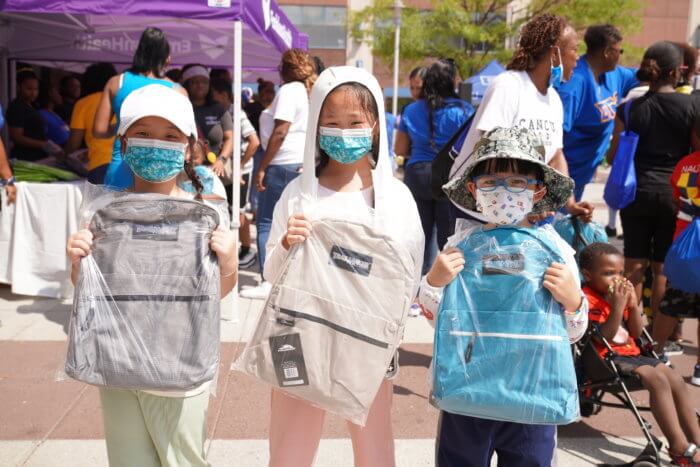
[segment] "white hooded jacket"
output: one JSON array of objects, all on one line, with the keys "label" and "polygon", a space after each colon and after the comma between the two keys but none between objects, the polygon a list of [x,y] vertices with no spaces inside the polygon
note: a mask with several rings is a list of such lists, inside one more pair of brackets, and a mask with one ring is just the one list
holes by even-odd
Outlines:
[{"label": "white hooded jacket", "polygon": [[[288,252],[280,243],[286,232],[288,219],[292,214],[301,213],[313,220],[324,217],[359,220],[370,222],[383,233],[401,242],[411,254],[414,265],[414,296],[418,288],[423,259],[424,237],[417,208],[411,193],[404,184],[393,176],[388,148],[383,96],[377,80],[365,70],[348,66],[327,68],[318,78],[311,91],[309,112],[302,174],[287,186],[275,207],[269,239],[266,246],[267,254],[263,275],[273,283],[280,272]],[[350,212],[341,205],[334,205],[333,212],[322,212],[317,204],[319,187],[318,179],[315,175],[317,161],[321,159],[318,144],[318,122],[322,106],[327,95],[338,86],[350,82],[360,83],[370,90],[376,102],[379,113],[379,156],[376,167],[372,172],[374,208],[363,212]]]}]

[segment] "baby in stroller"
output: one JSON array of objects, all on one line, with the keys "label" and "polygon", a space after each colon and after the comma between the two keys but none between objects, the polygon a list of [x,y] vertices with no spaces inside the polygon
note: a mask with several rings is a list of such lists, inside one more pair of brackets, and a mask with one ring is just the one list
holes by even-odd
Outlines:
[{"label": "baby in stroller", "polygon": [[[589,321],[599,323],[600,333],[616,355],[612,360],[622,374],[627,376],[634,375],[638,377],[644,388],[649,391],[651,411],[669,443],[669,455],[677,465],[700,467],[700,426],[688,391],[682,378],[660,360],[642,355],[636,340],[642,333],[642,318],[634,288],[624,276],[624,257],[614,246],[606,243],[591,243],[581,253],[579,261],[584,280],[583,290],[589,302]],[[599,341],[594,343],[602,358],[609,352],[608,347]]]}]

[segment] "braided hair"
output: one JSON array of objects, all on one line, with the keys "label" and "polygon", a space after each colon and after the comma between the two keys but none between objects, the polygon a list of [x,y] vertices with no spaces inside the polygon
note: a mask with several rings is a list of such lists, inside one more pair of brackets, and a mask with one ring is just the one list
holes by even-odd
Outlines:
[{"label": "braided hair", "polygon": [[195,147],[197,147],[204,152],[205,149],[201,141],[192,137],[188,141],[190,152],[190,158],[185,161],[184,168],[185,173],[192,183],[192,186],[195,188],[197,196],[202,196],[203,186],[199,178],[194,169],[194,165],[192,160],[194,156],[195,152]]},{"label": "braided hair", "polygon": [[534,17],[527,23],[522,28],[518,47],[507,67],[508,70],[523,71],[527,71],[533,69],[536,65],[549,51],[552,47],[556,45],[565,29],[569,26],[568,22],[563,17],[556,15],[547,13]]}]

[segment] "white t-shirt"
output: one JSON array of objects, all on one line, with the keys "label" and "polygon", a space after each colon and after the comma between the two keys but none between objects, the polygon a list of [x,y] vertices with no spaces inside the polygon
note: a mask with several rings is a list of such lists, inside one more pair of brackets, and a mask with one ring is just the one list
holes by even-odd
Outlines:
[{"label": "white t-shirt", "polygon": [[[269,165],[301,164],[303,163],[309,105],[309,96],[305,85],[300,82],[291,82],[281,86],[270,107],[270,113],[273,119],[272,127],[266,141],[265,148],[274,127],[274,120],[280,120],[292,123],[281,146]],[[262,134],[263,119],[264,111],[261,115],[260,125]],[[268,115],[265,119],[270,120]],[[265,124],[269,124],[266,120]]]},{"label": "white t-shirt", "polygon": [[366,188],[360,191],[342,192],[335,191],[328,188],[324,187],[319,184],[318,189],[318,201],[324,208],[332,205],[339,210],[352,210],[358,208],[373,207],[374,203],[374,192],[373,187]]},{"label": "white t-shirt", "polygon": [[498,127],[510,128],[516,125],[532,129],[541,139],[545,147],[545,159],[548,163],[558,150],[563,148],[563,106],[557,91],[550,87],[545,95],[541,94],[525,71],[505,71],[492,80],[477,111],[472,125],[458,157],[453,166],[451,177],[462,173],[465,167],[465,162],[483,133]]},{"label": "white t-shirt", "polygon": [[[241,111],[241,157],[245,154],[248,144],[247,138],[252,135],[256,133],[254,128],[252,124],[244,111]],[[241,174],[247,174],[252,172],[253,166],[253,157],[242,167]],[[233,104],[229,111],[232,117],[234,115],[233,110]]]}]

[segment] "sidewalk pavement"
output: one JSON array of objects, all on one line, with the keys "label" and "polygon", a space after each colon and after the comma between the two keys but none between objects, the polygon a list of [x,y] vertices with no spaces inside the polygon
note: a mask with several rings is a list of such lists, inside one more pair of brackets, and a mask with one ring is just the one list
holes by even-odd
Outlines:
[{"label": "sidewalk pavement", "polygon": [[[66,336],[71,302],[11,295],[8,288],[0,286],[0,453],[0,466],[64,467],[107,466],[99,398],[96,388],[60,376],[66,349]],[[216,395],[211,398],[208,417],[208,458],[213,466],[233,465],[247,467],[265,466],[267,462],[267,425],[269,417],[269,388],[247,376],[229,370],[256,321],[262,302],[240,299],[237,304],[229,297],[223,301],[223,314],[231,319],[221,321],[222,360]],[[404,343],[401,348],[401,370],[395,382],[393,412],[398,467],[433,466],[434,441],[438,412],[428,404],[428,368],[432,352],[432,329],[421,317],[409,320]],[[645,445],[641,432],[629,410],[604,409],[599,415],[559,429],[557,458],[559,467],[571,467],[630,461]],[[352,465],[352,450],[345,423],[337,417],[328,415],[316,466],[342,467]],[[678,371],[689,379],[698,350],[694,319],[684,324],[685,354],[671,359]],[[595,219],[605,224],[607,212],[602,201],[602,184],[592,184],[586,197],[594,200],[597,208]],[[243,271],[241,284],[255,284],[255,273]],[[700,408],[700,388],[689,386],[697,407]],[[641,404],[648,404],[647,396],[642,391],[634,397]]]}]

